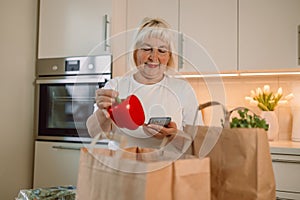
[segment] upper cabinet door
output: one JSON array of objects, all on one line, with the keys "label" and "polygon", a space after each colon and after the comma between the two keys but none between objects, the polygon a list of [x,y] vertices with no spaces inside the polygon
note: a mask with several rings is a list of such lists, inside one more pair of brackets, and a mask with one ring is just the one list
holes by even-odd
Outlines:
[{"label": "upper cabinet door", "polygon": [[152,1],[146,0],[127,0],[127,30],[136,29],[143,18],[148,17],[156,18],[161,18],[163,19],[169,23],[172,29],[177,30],[178,30],[178,7],[179,5],[178,0],[150,0]]},{"label": "upper cabinet door", "polygon": [[230,71],[235,71],[237,68],[237,0],[216,1],[208,0],[180,0],[180,31],[183,34],[182,39],[183,65],[180,71],[195,71],[195,67],[199,73],[214,73]]},{"label": "upper cabinet door", "polygon": [[109,21],[112,11],[111,0],[40,0],[39,32],[38,53],[38,58],[64,57],[69,56],[80,56],[94,54],[105,53],[109,53],[109,48],[105,48],[105,40],[109,34],[109,23],[106,22],[105,15],[107,15]]},{"label": "upper cabinet door", "polygon": [[179,0],[150,0],[152,1],[146,0],[127,0],[127,43],[126,48],[130,51],[132,47],[134,38],[138,27],[142,20],[146,17],[156,18],[160,18],[168,22],[172,29],[174,34],[175,47],[177,52],[178,36],[178,12]]},{"label": "upper cabinet door", "polygon": [[298,30],[297,30],[300,23],[300,0],[239,0],[239,68],[240,70],[283,69],[299,67],[298,64]]}]

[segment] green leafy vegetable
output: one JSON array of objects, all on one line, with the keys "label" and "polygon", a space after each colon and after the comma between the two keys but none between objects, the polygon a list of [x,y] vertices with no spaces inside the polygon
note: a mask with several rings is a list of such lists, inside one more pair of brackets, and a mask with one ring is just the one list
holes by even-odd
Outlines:
[{"label": "green leafy vegetable", "polygon": [[233,117],[230,123],[230,127],[233,128],[262,128],[266,130],[267,131],[269,127],[269,124],[266,123],[265,119],[260,118],[258,115],[254,114],[248,114],[249,109],[245,108],[245,109],[237,111],[239,115],[239,117]]}]

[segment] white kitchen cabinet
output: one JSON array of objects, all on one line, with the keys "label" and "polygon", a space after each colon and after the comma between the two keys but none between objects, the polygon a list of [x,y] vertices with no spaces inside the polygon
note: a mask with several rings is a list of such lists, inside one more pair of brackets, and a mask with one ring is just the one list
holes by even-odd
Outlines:
[{"label": "white kitchen cabinet", "polygon": [[193,71],[195,68],[202,73],[215,73],[227,71],[235,71],[237,67],[237,0],[216,1],[206,0],[180,0],[180,24],[179,29],[186,37],[183,38],[183,56],[185,60],[183,64],[183,68],[179,71]]},{"label": "white kitchen cabinet", "polygon": [[162,18],[168,22],[174,30],[178,30],[178,7],[179,5],[178,0],[151,0],[153,1],[145,0],[127,0],[127,30],[136,29],[143,18],[147,17],[151,17],[153,18],[157,17]]},{"label": "white kitchen cabinet", "polygon": [[127,30],[129,31],[127,39],[127,48],[130,49],[132,42],[132,38],[135,34],[131,30],[136,28],[140,21],[145,17],[159,17],[165,19],[171,26],[174,29],[176,52],[182,55],[182,59],[179,63],[179,72],[215,73],[229,71],[235,71],[237,68],[237,0],[231,0],[224,2],[219,2],[207,0],[186,0],[176,1],[172,0],[162,1],[151,1],[151,5],[160,5],[152,9],[145,9],[145,5],[150,2],[143,0],[127,0]]},{"label": "white kitchen cabinet", "polygon": [[[87,147],[87,143],[85,146],[83,143],[53,142],[47,141],[36,141],[35,144],[34,172],[33,183],[33,188],[42,187],[46,187],[68,185],[72,185],[76,186],[77,182],[79,162],[80,152],[80,148]],[[103,144],[97,144],[96,147],[99,148],[107,148],[107,145]]]},{"label": "white kitchen cabinet", "polygon": [[127,52],[130,57],[130,52],[132,48],[134,38],[138,27],[142,20],[146,17],[157,18],[161,18],[167,21],[170,25],[174,32],[175,47],[177,50],[178,28],[178,12],[179,0],[154,0],[150,1],[146,0],[127,0],[127,6],[126,13],[127,17],[126,28],[127,40],[126,49],[129,51]]},{"label": "white kitchen cabinet", "polygon": [[[69,56],[83,56],[93,54],[106,53],[110,50],[105,45],[105,38],[107,38],[109,34],[110,24],[106,21],[110,21],[110,17],[112,12],[112,4],[111,0],[40,0],[39,4],[39,23],[38,46],[38,58],[66,57]],[[107,14],[108,19],[104,18]]]},{"label": "white kitchen cabinet", "polygon": [[275,176],[276,186],[276,193],[277,199],[289,199],[300,200],[300,186],[299,182],[300,178],[300,148],[289,148],[275,147],[271,147],[271,153],[274,172]]},{"label": "white kitchen cabinet", "polygon": [[254,70],[269,69],[271,70],[293,68],[299,68],[298,61],[298,27],[300,23],[300,0],[239,0],[239,61],[238,65],[240,70]]}]

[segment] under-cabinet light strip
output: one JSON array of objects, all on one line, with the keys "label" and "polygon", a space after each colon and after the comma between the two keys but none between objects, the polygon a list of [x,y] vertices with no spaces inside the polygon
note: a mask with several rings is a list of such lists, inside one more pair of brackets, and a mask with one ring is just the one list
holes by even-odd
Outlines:
[{"label": "under-cabinet light strip", "polygon": [[240,75],[238,73],[234,73],[232,74],[201,74],[203,75],[199,74],[190,74],[176,75],[173,77],[188,78],[198,78],[213,77],[235,77]]},{"label": "under-cabinet light strip", "polygon": [[241,76],[263,76],[278,75],[300,75],[300,72],[252,72],[254,73],[249,72],[246,72],[238,74]]},{"label": "under-cabinet light strip", "polygon": [[219,74],[190,74],[174,75],[174,77],[185,78],[198,78],[221,77],[230,77],[247,76],[264,76],[281,75],[300,75],[300,72],[240,72],[242,73],[237,73]]}]

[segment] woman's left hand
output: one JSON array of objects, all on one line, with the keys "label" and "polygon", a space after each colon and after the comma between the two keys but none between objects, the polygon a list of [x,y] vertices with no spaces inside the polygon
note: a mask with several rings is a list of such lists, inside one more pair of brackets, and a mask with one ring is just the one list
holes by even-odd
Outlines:
[{"label": "woman's left hand", "polygon": [[164,139],[162,138],[168,137],[172,138],[176,135],[177,131],[177,126],[175,122],[171,121],[168,125],[167,127],[162,126],[154,124],[144,124],[143,129],[145,133],[158,139]]}]

